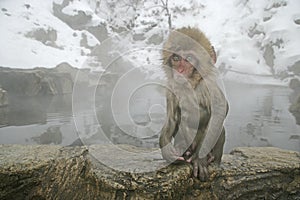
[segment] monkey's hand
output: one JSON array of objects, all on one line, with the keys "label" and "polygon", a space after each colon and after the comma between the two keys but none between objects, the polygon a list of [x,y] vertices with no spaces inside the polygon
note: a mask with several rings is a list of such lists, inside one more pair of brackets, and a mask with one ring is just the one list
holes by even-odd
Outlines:
[{"label": "monkey's hand", "polygon": [[193,173],[194,177],[200,177],[198,178],[202,181],[206,181],[208,178],[209,176],[208,167],[210,161],[211,163],[210,159],[207,158],[210,156],[208,156],[204,158],[196,158],[192,161],[193,167]]},{"label": "monkey's hand", "polygon": [[179,154],[171,143],[169,143],[169,144],[165,146],[162,148],[161,149],[162,154],[163,158],[169,162],[179,161],[183,161],[185,160],[184,157],[183,157]]}]

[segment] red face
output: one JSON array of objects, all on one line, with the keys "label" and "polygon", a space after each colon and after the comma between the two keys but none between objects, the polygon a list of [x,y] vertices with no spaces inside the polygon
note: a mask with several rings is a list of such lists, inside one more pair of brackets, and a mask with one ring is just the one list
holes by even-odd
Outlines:
[{"label": "red face", "polygon": [[172,66],[178,73],[182,75],[186,78],[190,78],[192,75],[194,71],[194,66],[197,62],[197,61],[196,57],[192,54],[187,54],[184,56],[183,57],[179,55],[175,54],[174,53],[171,57],[171,62]]}]

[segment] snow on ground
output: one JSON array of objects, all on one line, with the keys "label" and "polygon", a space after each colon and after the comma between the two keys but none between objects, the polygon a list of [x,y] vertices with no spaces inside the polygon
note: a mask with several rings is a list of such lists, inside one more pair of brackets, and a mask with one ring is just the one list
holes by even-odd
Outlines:
[{"label": "snow on ground", "polygon": [[[283,81],[274,79],[271,76],[277,75],[286,70],[296,62],[300,60],[300,52],[299,48],[300,42],[300,26],[293,21],[299,19],[300,7],[300,1],[296,0],[289,0],[285,1],[279,0],[245,1],[241,0],[229,1],[216,1],[204,0],[200,2],[205,8],[200,10],[196,21],[194,15],[175,19],[175,24],[179,27],[188,25],[201,27],[212,42],[217,51],[218,57],[217,66],[226,66],[226,71],[230,71],[230,73],[226,73],[225,78],[242,82],[253,83],[266,83],[279,85],[287,83],[287,80]],[[269,44],[272,45],[278,41],[282,41],[282,44],[273,46],[274,56],[273,66],[266,63],[264,56],[265,47]]]},{"label": "snow on ground", "polygon": [[[4,0],[0,2],[0,22],[1,26],[0,33],[1,38],[0,43],[1,48],[0,53],[0,66],[16,68],[50,67],[54,67],[58,64],[64,61],[74,66],[80,67],[86,59],[87,57],[81,55],[81,50],[88,51],[88,49],[80,48],[81,33],[89,34],[85,31],[75,31],[51,14],[52,10],[52,1],[27,0],[16,0],[12,1],[8,0]],[[25,36],[29,32],[40,28],[45,29],[53,29],[57,31],[57,38],[56,42],[57,47],[49,46],[45,45],[41,42]],[[96,43],[91,41],[88,36],[89,43]]]},{"label": "snow on ground", "polygon": [[[300,19],[300,0],[263,0],[259,1],[231,0],[220,1],[204,0],[179,2],[175,0],[169,0],[169,7],[174,10],[187,10],[184,14],[179,12],[173,14],[172,22],[174,27],[195,26],[204,31],[214,45],[218,55],[217,67],[221,69],[225,79],[254,83],[269,84],[286,84],[287,79],[283,81],[273,78],[286,70],[296,62],[300,60],[300,52],[299,48],[300,40],[300,25],[295,22]],[[89,32],[85,31],[74,30],[65,23],[53,15],[52,6],[53,1],[25,0],[1,0],[0,5],[0,39],[0,66],[19,68],[32,68],[38,66],[53,67],[62,62],[67,62],[76,67],[81,67],[86,60],[90,50],[80,45],[83,32],[87,37],[88,45],[101,44]],[[136,12],[140,12],[135,22],[138,27],[144,27],[146,22],[154,22],[158,19],[151,15],[153,9],[159,6],[149,1],[146,2],[136,10],[126,6],[114,7],[115,2],[104,4],[99,9],[95,8],[98,2],[89,0],[73,0],[62,12],[72,15],[81,11],[92,16],[92,21],[96,23],[104,20],[108,23],[108,18],[115,15],[121,19],[114,19],[118,24],[130,19],[135,16]],[[158,64],[157,59],[159,55],[158,51],[141,50],[141,52],[137,52],[131,57],[146,58],[138,60],[141,66],[146,66],[147,70],[157,71]],[[29,33],[40,28],[47,30],[56,30],[57,36],[54,44],[44,43],[28,36]],[[268,45],[273,48],[274,57],[266,61],[265,52]],[[55,3],[63,3],[59,0],[55,0]],[[146,33],[147,38],[151,33]],[[159,13],[162,17],[165,13]],[[142,41],[140,45],[146,45]],[[92,13],[97,10],[98,14]],[[143,16],[146,12],[148,17]]]}]

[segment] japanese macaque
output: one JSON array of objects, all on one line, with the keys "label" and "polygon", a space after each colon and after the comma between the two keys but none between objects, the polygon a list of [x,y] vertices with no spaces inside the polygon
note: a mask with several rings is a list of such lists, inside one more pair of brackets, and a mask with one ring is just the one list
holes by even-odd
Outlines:
[{"label": "japanese macaque", "polygon": [[163,158],[170,162],[188,162],[192,164],[193,168],[193,175],[201,180],[205,180],[209,177],[208,168],[209,164],[213,163],[220,164],[223,151],[223,147],[225,139],[225,131],[223,125],[228,109],[228,105],[224,95],[217,82],[217,74],[214,65],[216,61],[216,55],[214,49],[208,39],[199,29],[187,27],[179,29],[171,32],[163,47],[163,62],[168,84],[167,97],[167,118],[161,133],[159,144],[161,149]]}]

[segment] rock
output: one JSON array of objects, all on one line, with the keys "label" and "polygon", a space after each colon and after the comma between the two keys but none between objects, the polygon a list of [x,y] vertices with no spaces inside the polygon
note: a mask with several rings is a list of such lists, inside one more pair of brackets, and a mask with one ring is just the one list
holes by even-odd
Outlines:
[{"label": "rock", "polygon": [[8,120],[8,109],[9,111],[8,105],[8,101],[7,92],[3,89],[2,89],[0,85],[0,127],[7,124]]},{"label": "rock", "polygon": [[289,108],[289,110],[294,116],[296,120],[296,122],[299,126],[300,124],[300,95],[299,95],[296,101],[291,104]]},{"label": "rock", "polygon": [[294,23],[298,25],[300,25],[300,18],[296,19],[294,19]]},{"label": "rock", "polygon": [[101,42],[108,38],[108,31],[106,26],[107,26],[105,22],[91,23],[92,19],[92,15],[89,13],[84,12],[79,10],[76,14],[72,15],[63,12],[63,9],[73,2],[70,0],[63,0],[61,4],[53,2],[53,12],[54,16],[55,16],[70,26],[72,29],[77,30],[86,30],[93,35]]},{"label": "rock", "polygon": [[271,44],[266,44],[264,48],[264,52],[263,56],[267,65],[273,69],[274,67],[274,58],[275,60],[274,50]]},{"label": "rock", "polygon": [[70,74],[73,82],[75,81],[78,70],[77,68],[72,67],[69,63],[65,62],[63,62],[59,64],[52,70],[58,73],[69,74]]},{"label": "rock", "polygon": [[70,72],[65,72],[57,71],[54,69],[37,68],[28,70],[24,69],[0,68],[0,83],[5,90],[6,90],[8,94],[12,94],[20,96],[25,96],[48,95],[52,95],[72,93],[73,87],[73,80]]},{"label": "rock", "polygon": [[46,29],[40,28],[32,30],[31,31],[26,33],[25,35],[26,37],[34,39],[48,46],[49,46],[62,49],[62,47],[58,47],[56,43],[57,37],[57,31],[55,29],[47,27],[49,28]]},{"label": "rock", "polygon": [[87,31],[91,33],[93,35],[101,42],[102,42],[106,39],[108,38],[108,32],[106,26],[106,24],[102,23],[98,24],[100,25],[89,26],[87,27]]},{"label": "rock", "polygon": [[[50,145],[46,146],[40,145],[33,146],[17,145],[0,145],[0,199],[300,199],[300,153],[271,147],[237,148],[229,155],[224,155],[220,168],[212,168],[211,178],[205,183],[191,177],[192,170],[190,164],[182,164],[165,166],[158,149],[145,149],[124,145],[94,145],[86,147],[63,147]],[[129,157],[128,152],[135,155]],[[125,169],[125,171],[119,171],[115,169]],[[150,156],[144,157],[150,151]]]},{"label": "rock", "polygon": [[289,87],[293,90],[298,91],[296,92],[300,92],[300,80],[295,78],[291,80],[289,84]]},{"label": "rock", "polygon": [[300,74],[300,60],[296,62],[292,65],[288,67],[289,71],[293,72],[294,74],[299,76]]},{"label": "rock", "polygon": [[31,139],[33,140],[39,144],[61,144],[62,142],[62,137],[63,137],[59,126],[49,126],[46,131],[39,136],[32,137]]},{"label": "rock", "polygon": [[76,140],[69,145],[67,146],[84,146],[84,144],[80,138],[77,138]]},{"label": "rock", "polygon": [[145,33],[137,33],[132,35],[133,40],[138,41],[142,41],[146,39],[145,35],[143,34]]},{"label": "rock", "polygon": [[74,83],[77,82],[81,84],[85,84],[85,86],[89,85],[90,83],[90,79],[92,75],[90,72],[90,69],[87,68],[79,69],[72,66],[68,63],[67,62],[63,62],[59,64],[54,68],[52,69],[47,69],[49,73],[68,74],[70,75],[72,80]]},{"label": "rock", "polygon": [[296,120],[296,123],[300,125],[300,80],[295,78],[291,80],[289,86],[293,91],[290,95],[289,99],[290,99],[291,104],[289,108],[289,110],[294,116]]},{"label": "rock", "polygon": [[[283,44],[283,40],[282,39],[278,39],[274,42],[272,41],[268,43],[263,46],[263,55],[265,62],[270,68],[273,75],[275,74],[274,67],[274,61],[276,57],[275,58],[274,49],[277,48],[281,48],[279,47]],[[282,74],[281,74],[281,76],[286,76]],[[259,33],[257,34],[262,34],[260,33]],[[264,33],[263,33],[264,35],[266,34]]]},{"label": "rock", "polygon": [[151,44],[158,45],[162,43],[163,43],[163,38],[164,40],[163,36],[163,33],[155,33],[157,34],[153,34],[147,41],[147,44]]},{"label": "rock", "polygon": [[79,10],[76,14],[72,15],[67,14],[63,12],[63,9],[68,6],[70,2],[73,2],[70,0],[64,0],[61,5],[54,2],[53,3],[53,8],[52,6],[54,16],[55,16],[60,19],[67,24],[73,29],[82,30],[88,22],[90,22],[92,18],[91,14],[87,14],[86,12]]},{"label": "rock", "polygon": [[3,89],[0,87],[0,107],[7,106],[8,105],[8,101],[7,92]]}]

